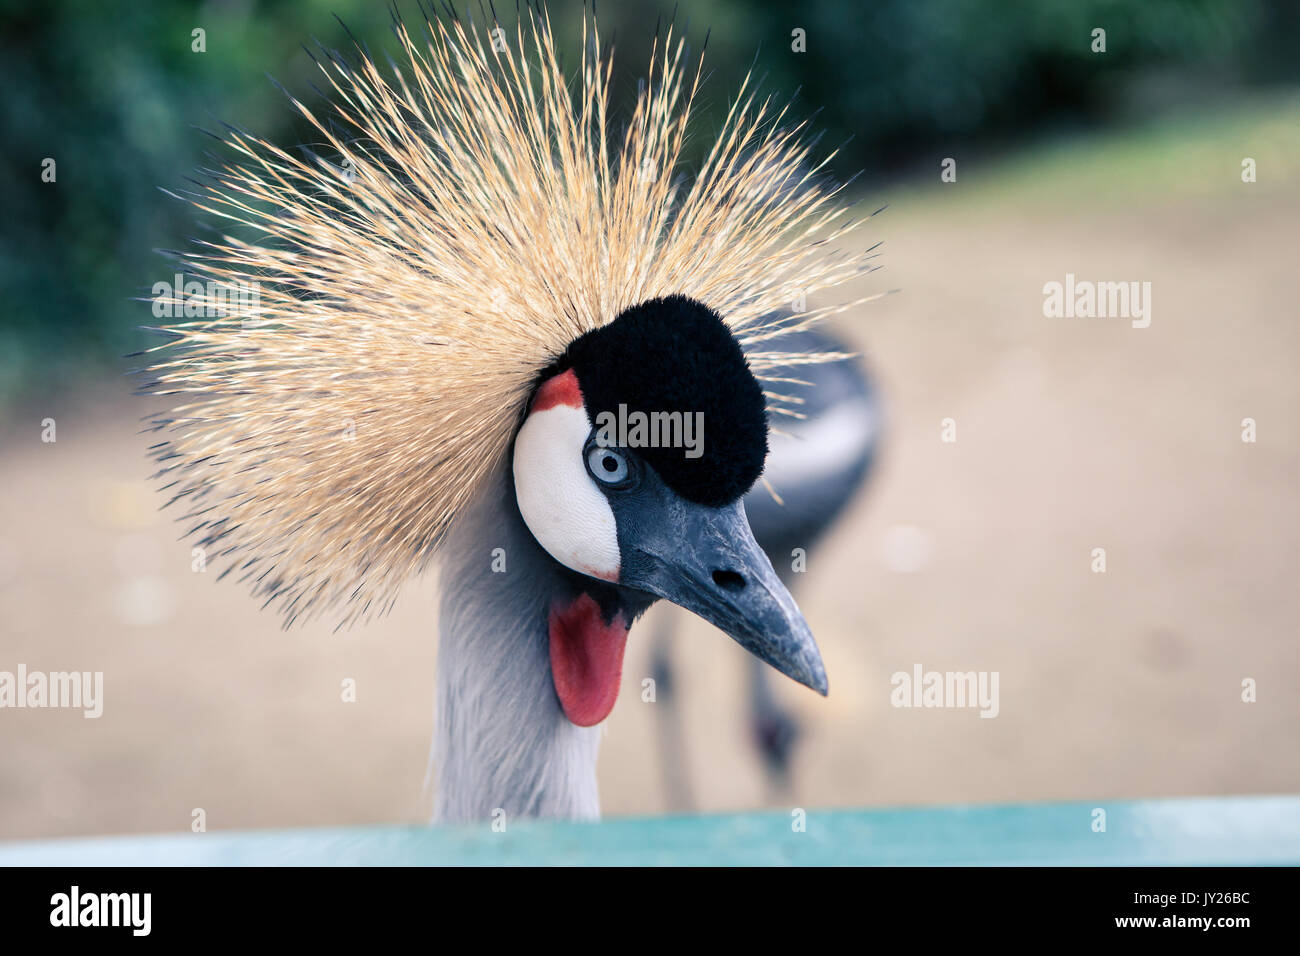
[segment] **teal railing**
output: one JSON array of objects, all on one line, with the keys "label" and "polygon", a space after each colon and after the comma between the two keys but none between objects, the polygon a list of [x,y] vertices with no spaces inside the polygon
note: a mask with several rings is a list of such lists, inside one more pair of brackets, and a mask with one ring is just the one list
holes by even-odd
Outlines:
[{"label": "teal railing", "polygon": [[0,865],[490,865],[497,864],[714,865],[827,864],[873,865],[999,864],[1014,865],[1300,865],[1300,796],[1241,797],[877,810],[808,810],[801,823],[798,813],[766,812],[715,816],[611,819],[600,823],[510,822],[499,832],[487,824],[465,827],[381,826],[54,840],[0,844]]}]

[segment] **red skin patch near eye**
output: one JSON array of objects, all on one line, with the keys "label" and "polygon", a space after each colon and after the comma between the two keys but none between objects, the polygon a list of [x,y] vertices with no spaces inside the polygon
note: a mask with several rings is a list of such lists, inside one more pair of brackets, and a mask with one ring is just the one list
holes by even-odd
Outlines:
[{"label": "red skin patch near eye", "polygon": [[530,411],[535,413],[559,406],[568,406],[580,409],[584,407],[582,393],[575,372],[571,369],[552,377],[542,384],[535,395]]},{"label": "red skin patch near eye", "polygon": [[558,602],[552,607],[549,617],[549,652],[553,682],[564,713],[573,724],[583,727],[593,726],[603,721],[612,710],[618,695],[628,628],[620,612],[607,624],[596,601],[586,593],[567,604]]}]

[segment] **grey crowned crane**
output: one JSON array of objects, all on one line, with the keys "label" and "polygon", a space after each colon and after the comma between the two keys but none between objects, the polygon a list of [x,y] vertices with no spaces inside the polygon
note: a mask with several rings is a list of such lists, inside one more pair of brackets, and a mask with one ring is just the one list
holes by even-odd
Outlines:
[{"label": "grey crowned crane", "polygon": [[[768,342],[858,303],[834,303],[787,320],[775,316],[796,294],[813,295],[869,271],[867,256],[839,251],[851,227],[840,193],[815,176],[800,131],[744,84],[713,145],[689,183],[676,173],[701,70],[685,68],[683,41],[660,38],[631,116],[616,137],[607,123],[610,62],[588,20],[577,84],[561,71],[546,13],[527,10],[511,33],[497,23],[485,31],[454,16],[427,20],[414,32],[395,18],[401,65],[321,51],[328,114],[291,99],[322,143],[301,156],[234,128],[223,136],[231,157],[186,196],[227,228],[185,257],[199,289],[175,302],[200,319],[168,328],[174,339],[155,350],[150,389],[175,405],[156,420],[159,471],[198,544],[292,623],[326,614],[345,626],[387,611],[404,581],[439,561],[442,592],[435,720],[435,817],[446,822],[521,816],[597,817],[596,765],[599,726],[616,702],[628,629],[656,599],[666,599],[706,618],[767,664],[824,695],[828,682],[810,629],[748,527],[743,497],[763,472],[770,413],[786,408],[788,367],[843,355],[789,355]],[[657,422],[666,441],[596,427],[610,415]],[[703,442],[687,448],[676,423],[703,422]]]}]

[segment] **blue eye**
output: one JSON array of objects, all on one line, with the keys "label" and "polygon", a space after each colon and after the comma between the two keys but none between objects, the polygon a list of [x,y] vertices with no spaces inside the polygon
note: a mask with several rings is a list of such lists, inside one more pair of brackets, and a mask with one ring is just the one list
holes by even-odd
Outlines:
[{"label": "blue eye", "polygon": [[621,453],[614,449],[597,445],[590,448],[587,454],[587,464],[589,472],[599,481],[606,484],[618,484],[626,480],[629,474],[629,466],[627,460]]}]

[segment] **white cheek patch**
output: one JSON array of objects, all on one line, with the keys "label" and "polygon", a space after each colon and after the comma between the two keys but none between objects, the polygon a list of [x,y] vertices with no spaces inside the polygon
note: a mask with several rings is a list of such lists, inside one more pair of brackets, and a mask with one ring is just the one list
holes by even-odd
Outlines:
[{"label": "white cheek patch", "polygon": [[612,582],[618,581],[620,562],[615,519],[608,502],[586,471],[583,449],[591,428],[585,410],[568,405],[558,405],[530,414],[516,437],[513,466],[517,502],[527,527],[544,549],[559,562],[576,571]]}]

